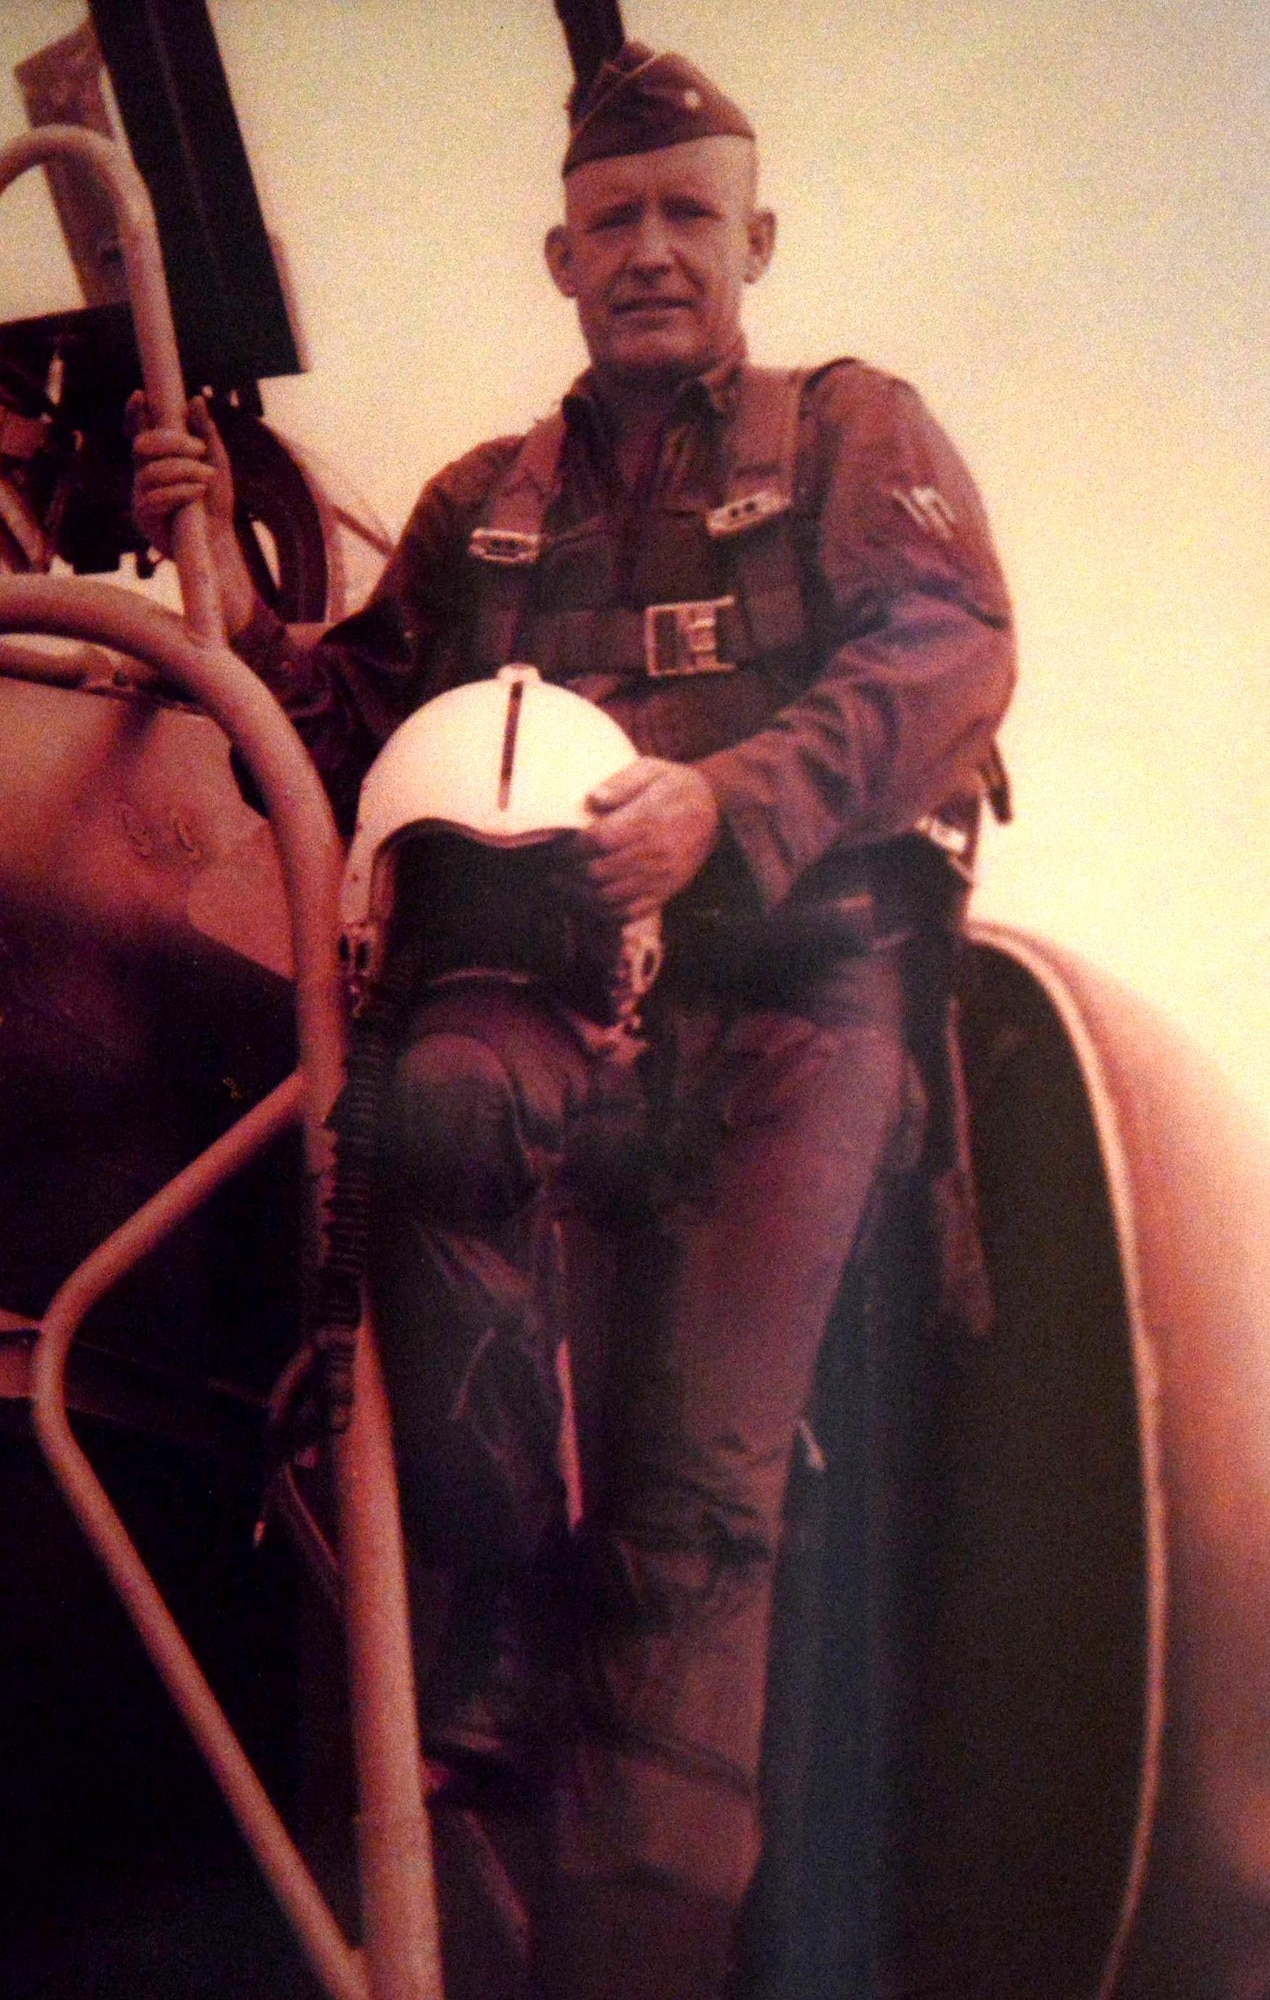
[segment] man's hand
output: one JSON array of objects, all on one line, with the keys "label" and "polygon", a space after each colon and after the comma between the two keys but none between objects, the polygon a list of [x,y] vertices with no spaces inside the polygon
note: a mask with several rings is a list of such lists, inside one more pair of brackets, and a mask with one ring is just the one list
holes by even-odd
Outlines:
[{"label": "man's hand", "polygon": [[643,756],[596,788],[586,801],[596,820],[571,842],[571,858],[586,901],[605,915],[622,921],[650,916],[694,878],[717,842],[719,810],[708,782],[693,767]]},{"label": "man's hand", "polygon": [[132,509],[137,529],[164,557],[172,554],[174,518],[181,508],[200,497],[206,502],[210,546],[220,586],[227,627],[231,637],[246,625],[255,602],[254,588],[234,531],[234,489],[229,459],[222,440],[202,397],[193,398],[188,407],[189,430],[151,426],[145,393],[137,390],[129,400],[126,416],[131,439],[134,470]]}]

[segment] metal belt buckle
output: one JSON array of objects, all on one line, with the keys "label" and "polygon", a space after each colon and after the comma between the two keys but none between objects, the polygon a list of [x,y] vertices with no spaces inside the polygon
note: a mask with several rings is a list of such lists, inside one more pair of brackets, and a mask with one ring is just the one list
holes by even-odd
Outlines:
[{"label": "metal belt buckle", "polygon": [[718,616],[722,610],[735,607],[736,599],[731,595],[717,599],[647,606],[644,613],[644,646],[646,670],[650,677],[673,677],[690,674],[734,671],[736,662],[720,659],[718,652]]}]

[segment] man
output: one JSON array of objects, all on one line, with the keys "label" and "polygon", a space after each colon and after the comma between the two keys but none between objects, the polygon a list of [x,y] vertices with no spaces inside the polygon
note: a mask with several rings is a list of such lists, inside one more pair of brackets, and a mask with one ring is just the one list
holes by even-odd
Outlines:
[{"label": "man", "polygon": [[[607,1174],[593,1175],[597,1061],[576,1020],[533,980],[420,983],[394,1077],[371,1273],[412,1532],[455,1576],[456,1625],[424,1696],[424,1734],[435,1752],[525,1766],[538,1697],[525,1656],[564,1600],[573,1622],[573,1718],[554,1772],[554,1890],[542,1929],[539,1974],[549,1994],[718,1996],[726,1983],[732,1925],[760,1852],[758,1780],[770,1595],[788,1464],[827,1316],[876,1186],[913,1149],[922,1117],[906,1026],[921,939],[946,918],[950,867],[966,856],[1014,671],[1008,602],[979,502],[963,466],[909,387],[850,361],[784,381],[748,368],[740,328],[741,297],[771,261],[776,222],[756,201],[756,140],[745,115],[684,59],[628,44],[575,106],[564,168],[565,216],[545,244],[552,280],[576,306],[592,364],[546,426],[479,447],[427,486],[367,610],[306,651],[256,602],[232,534],[226,463],[200,409],[197,440],[145,430],[135,441],[137,522],[162,547],[174,506],[207,490],[232,642],[279,696],[309,744],[346,826],[366,767],[390,732],[428,696],[521,659],[608,709],[642,754],[589,798],[594,821],[557,857],[557,894],[617,923],[663,911],[668,961],[645,1012],[646,1050],[625,1082]],[[567,1551],[554,1458],[554,1389],[535,1276],[543,1201],[590,1185],[617,1273],[606,1350],[603,1475]],[[549,1590],[566,1554],[571,1591]]]}]

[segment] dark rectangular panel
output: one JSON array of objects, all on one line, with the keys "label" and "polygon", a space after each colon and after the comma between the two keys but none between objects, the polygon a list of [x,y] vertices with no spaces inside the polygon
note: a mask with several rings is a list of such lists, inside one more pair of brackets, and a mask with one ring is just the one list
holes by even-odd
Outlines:
[{"label": "dark rectangular panel", "polygon": [[205,0],[89,0],[90,12],[134,157],[154,202],[183,361],[188,379],[221,387],[301,371],[302,366]]}]

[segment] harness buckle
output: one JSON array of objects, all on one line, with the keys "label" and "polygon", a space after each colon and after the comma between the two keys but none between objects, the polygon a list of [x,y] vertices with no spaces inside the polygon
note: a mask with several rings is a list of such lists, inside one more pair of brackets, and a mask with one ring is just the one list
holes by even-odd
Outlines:
[{"label": "harness buckle", "polygon": [[493,564],[507,567],[529,565],[537,561],[543,544],[543,536],[539,533],[485,526],[473,529],[469,541],[469,552],[479,559]]},{"label": "harness buckle", "polygon": [[644,610],[644,647],[646,671],[652,678],[668,678],[693,674],[735,671],[736,663],[718,657],[718,619],[721,611],[735,608],[736,598],[731,595],[717,599],[653,605]]},{"label": "harness buckle", "polygon": [[776,488],[765,487],[726,502],[707,513],[705,523],[708,535],[716,540],[743,532],[788,510],[791,504],[789,496]]}]

